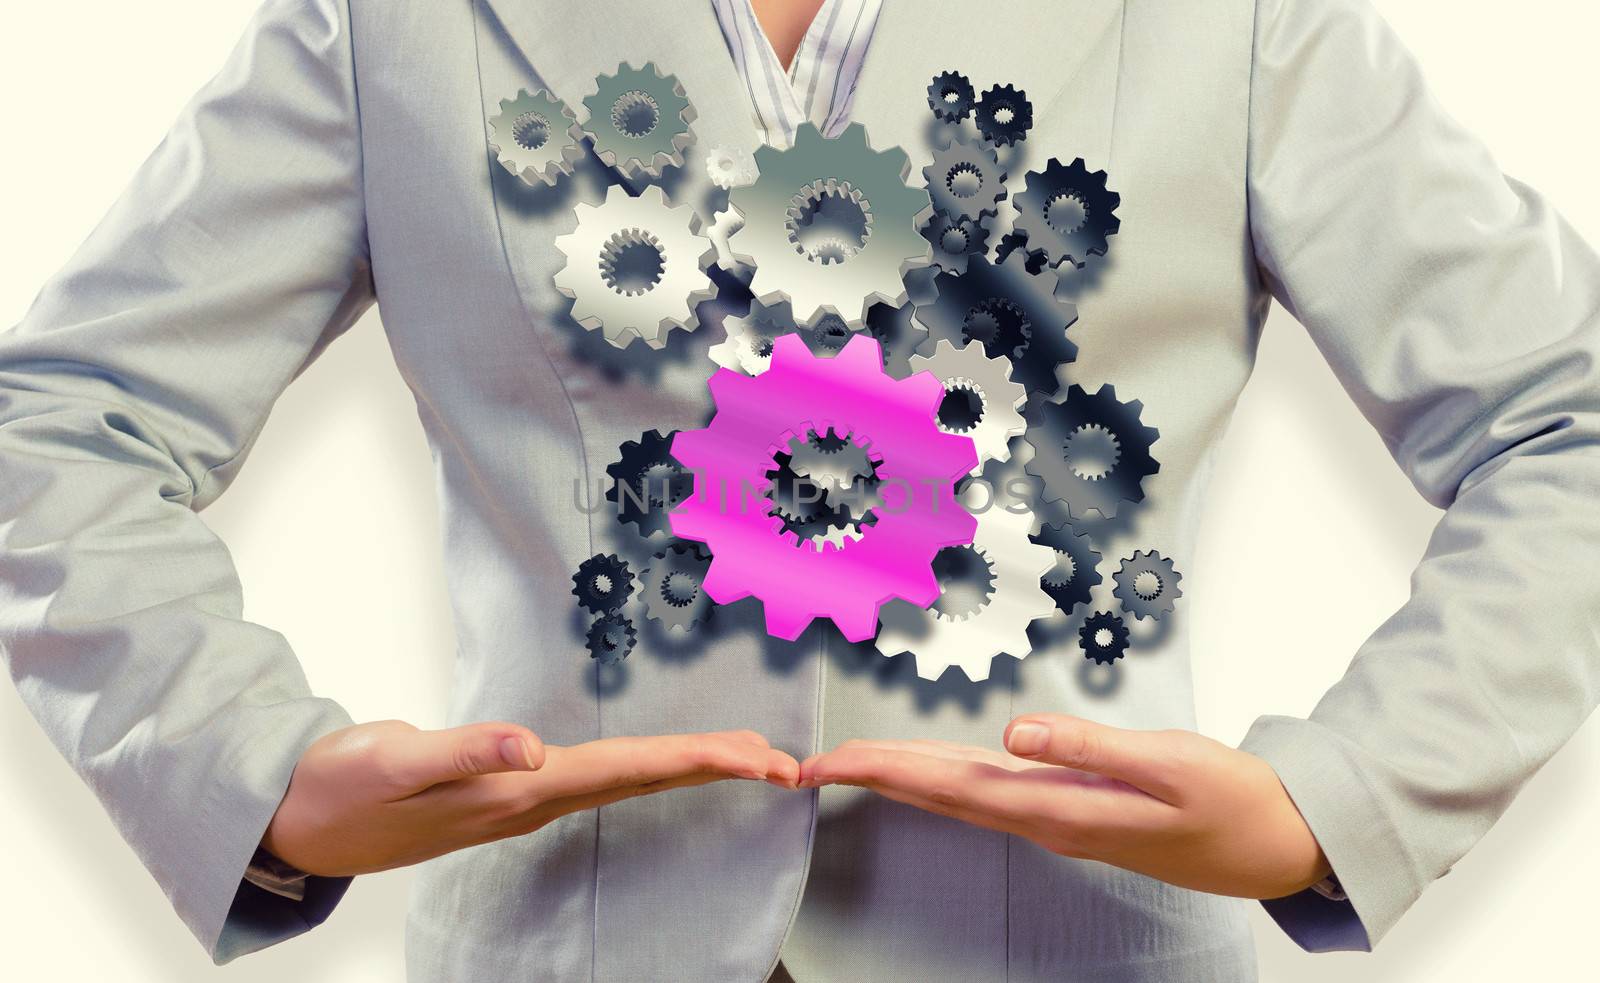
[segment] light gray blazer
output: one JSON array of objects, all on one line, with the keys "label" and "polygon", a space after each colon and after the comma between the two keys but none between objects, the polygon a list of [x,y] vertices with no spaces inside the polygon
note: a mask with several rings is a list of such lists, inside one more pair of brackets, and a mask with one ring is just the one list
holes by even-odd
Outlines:
[{"label": "light gray blazer", "polygon": [[[698,142],[674,190],[705,207],[704,149],[755,144],[751,114],[708,3],[269,0],[225,70],[192,103],[107,218],[0,345],[0,648],[26,703],[97,794],[202,943],[221,961],[293,935],[326,918],[345,883],[319,880],[299,905],[240,882],[302,748],[349,718],[312,694],[282,636],[240,619],[239,584],[225,548],[194,514],[229,486],[281,390],[374,299],[436,460],[459,645],[452,718],[518,720],[557,744],[622,734],[754,726],[797,755],[851,736],[934,736],[992,744],[1011,713],[1052,708],[1140,728],[1193,726],[1185,618],[1090,685],[1070,629],[987,685],[918,682],[910,668],[811,631],[797,646],[767,642],[753,603],[727,607],[714,645],[640,647],[618,685],[598,689],[567,594],[577,561],[621,542],[616,522],[576,507],[625,439],[703,419],[711,328],[663,354],[615,353],[573,325],[551,283],[575,202],[599,193],[606,175],[591,162],[553,193],[532,192],[495,166],[486,149],[485,114],[520,87],[542,84],[576,104],[597,74],[649,58],[679,76],[699,111]],[[1273,764],[1329,855],[1351,901],[1303,896],[1270,905],[1286,929],[1310,948],[1367,947],[1467,850],[1595,704],[1600,602],[1591,563],[1600,552],[1600,263],[1537,195],[1510,180],[1427,96],[1405,52],[1359,0],[1090,0],[982,4],[888,0],[859,84],[854,118],[926,162],[925,82],[946,67],[1026,88],[1038,116],[1018,172],[1052,154],[1109,168],[1124,222],[1100,281],[1081,297],[1073,381],[1143,399],[1162,465],[1138,520],[1104,544],[1108,563],[1140,546],[1189,557],[1213,451],[1247,375],[1270,296],[1296,312],[1423,496],[1447,508],[1406,605],[1371,638],[1310,720],[1264,717],[1244,745]],[[1242,980],[1254,974],[1240,903],[1191,893],[841,790],[818,796],[739,784],[622,803],[426,865],[409,928],[414,980],[761,980],[779,956],[803,983],[826,979]]]}]

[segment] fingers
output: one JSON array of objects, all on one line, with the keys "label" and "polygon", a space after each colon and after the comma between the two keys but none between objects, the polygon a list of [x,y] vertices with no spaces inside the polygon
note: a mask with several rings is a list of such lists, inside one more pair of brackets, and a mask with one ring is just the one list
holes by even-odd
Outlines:
[{"label": "fingers", "polygon": [[798,781],[799,764],[785,752],[770,748],[765,740],[748,732],[610,738],[568,747],[549,747],[545,765],[537,773],[502,776],[482,792],[491,800],[520,802],[525,812],[552,800],[654,785],[685,778],[708,776],[713,779],[739,778],[766,781],[793,789]]},{"label": "fingers", "polygon": [[802,772],[802,787],[839,783],[864,787],[897,800],[970,821],[973,814],[986,817],[980,824],[1009,831],[1018,826],[1037,830],[1040,823],[1078,828],[1121,827],[1159,822],[1171,808],[1126,784],[1057,767],[1029,767],[1018,770],[975,759],[928,754],[867,742],[848,742],[835,750],[808,760]]},{"label": "fingers", "polygon": [[373,749],[374,765],[382,774],[388,786],[407,795],[435,785],[471,777],[507,772],[532,772],[542,767],[546,759],[546,749],[538,737],[526,728],[507,723],[492,722],[434,731],[409,731],[389,736]]},{"label": "fingers", "polygon": [[1050,714],[1029,714],[1013,720],[1004,733],[1005,746],[1014,755],[1029,760],[1046,762],[1121,780],[1163,800],[1174,803],[1180,796],[1185,777],[1184,744],[1171,732],[1125,730],[1066,715]]}]

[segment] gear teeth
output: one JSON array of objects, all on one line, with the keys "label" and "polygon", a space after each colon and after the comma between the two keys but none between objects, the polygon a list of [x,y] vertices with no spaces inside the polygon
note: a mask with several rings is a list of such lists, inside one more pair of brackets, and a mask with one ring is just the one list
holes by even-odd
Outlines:
[{"label": "gear teeth", "polygon": [[[812,328],[824,315],[837,314],[851,331],[860,331],[873,303],[903,304],[906,298],[905,273],[932,263],[931,248],[917,230],[931,207],[924,190],[906,184],[911,162],[900,148],[872,149],[863,126],[856,122],[834,137],[823,137],[812,123],[801,124],[790,147],[761,146],[754,154],[758,177],[752,186],[729,190],[729,206],[743,221],[743,227],[729,236],[729,254],[737,263],[754,268],[749,289],[767,307],[788,302],[798,325]],[[821,211],[801,209],[797,217],[812,216],[803,229],[797,225],[796,205],[814,201],[818,192],[835,193],[847,185],[851,193],[831,199],[867,206],[859,215],[835,203],[827,229],[814,227]]]},{"label": "gear teeth", "polygon": [[1032,651],[1025,631],[1030,622],[1051,616],[1056,604],[1041,588],[1041,577],[1056,563],[1054,550],[1030,542],[1028,534],[1033,524],[1032,514],[1020,514],[1001,509],[989,509],[978,517],[971,547],[989,562],[993,579],[982,606],[961,618],[939,617],[937,613],[900,604],[885,606],[880,615],[881,625],[875,645],[885,657],[913,651],[919,678],[937,680],[950,666],[958,666],[973,682],[987,680],[993,658],[1005,654],[1021,660]]},{"label": "gear teeth", "polygon": [[573,576],[573,594],[582,608],[596,614],[605,614],[618,610],[633,593],[634,579],[628,563],[616,554],[597,554],[582,562]]},{"label": "gear teeth", "polygon": [[[1032,171],[1025,176],[1026,189],[1016,196],[1017,216],[1014,229],[1040,254],[1042,263],[1055,267],[1067,264],[1081,269],[1094,257],[1104,257],[1108,251],[1108,238],[1120,231],[1120,219],[1114,212],[1120,204],[1120,195],[1107,189],[1107,173],[1103,170],[1090,173],[1082,158],[1077,158],[1069,166],[1052,157],[1042,171]],[[1060,202],[1071,200],[1070,221],[1051,215]]]},{"label": "gear teeth", "polygon": [[[629,181],[659,181],[667,167],[683,167],[685,150],[694,143],[690,125],[697,116],[676,76],[662,73],[652,61],[637,69],[630,63],[621,63],[615,73],[596,77],[596,91],[582,101],[589,118],[579,129],[603,164],[614,169]],[[630,132],[629,123],[637,120],[643,132]]]},{"label": "gear teeth", "polygon": [[[1105,383],[1094,395],[1073,384],[1062,401],[1040,403],[1038,424],[1025,435],[1035,452],[1025,466],[1026,472],[1042,479],[1045,502],[1065,502],[1072,517],[1079,518],[1096,511],[1105,519],[1114,519],[1121,504],[1144,501],[1143,480],[1159,472],[1159,464],[1149,453],[1160,432],[1141,423],[1139,407],[1119,402],[1113,385]],[[1084,430],[1101,430],[1114,441],[1115,460],[1096,462],[1105,472],[1087,472],[1074,466],[1065,450],[1068,438]]]},{"label": "gear teeth", "polygon": [[699,222],[691,205],[670,205],[661,189],[652,185],[633,198],[621,186],[613,186],[600,206],[576,205],[577,227],[554,241],[568,261],[553,279],[558,291],[573,300],[571,318],[586,329],[600,332],[610,345],[624,349],[638,340],[654,350],[664,348],[673,330],[692,331],[698,329],[697,305],[714,298],[717,290],[706,274],[716,255],[713,245],[699,231]]},{"label": "gear teeth", "polygon": [[[1087,659],[1101,665],[1110,665],[1124,656],[1128,649],[1130,634],[1125,622],[1120,618],[1106,611],[1097,611],[1086,618],[1079,631],[1080,645]],[[1101,638],[1101,632],[1107,633],[1106,639]]]},{"label": "gear teeth", "polygon": [[[572,173],[575,162],[581,155],[581,147],[571,131],[576,122],[573,113],[564,103],[544,89],[521,89],[514,98],[500,100],[498,113],[489,120],[489,144],[501,166],[530,186],[553,186],[563,177]],[[540,121],[543,129],[543,140],[533,147],[516,131],[533,120]]]},{"label": "gear teeth", "polygon": [[1024,91],[1007,84],[996,86],[984,92],[974,109],[974,119],[978,130],[988,142],[997,146],[1010,146],[1024,139],[1033,125],[1033,111]]},{"label": "gear teeth", "polygon": [[[716,410],[707,429],[682,434],[673,445],[674,456],[695,474],[696,491],[672,517],[674,532],[707,545],[713,558],[703,586],[710,599],[721,604],[751,594],[763,601],[769,634],[791,640],[816,618],[830,619],[850,642],[872,637],[883,601],[897,597],[921,606],[932,602],[939,590],[929,567],[938,548],[969,542],[976,521],[954,502],[954,483],[973,463],[971,440],[938,432],[932,417],[943,389],[932,375],[897,381],[884,374],[881,349],[873,338],[857,335],[833,359],[817,359],[798,335],[783,335],[774,340],[770,365],[764,374],[750,378],[719,370],[711,381]],[[800,550],[799,537],[775,532],[783,517],[764,513],[748,515],[717,507],[715,487],[766,476],[778,454],[809,427],[825,434],[830,426],[837,436],[859,433],[886,486],[896,480],[917,496],[894,509],[890,502],[858,538],[848,531],[830,532],[824,542]]]},{"label": "gear teeth", "polygon": [[967,76],[955,71],[946,71],[934,77],[927,90],[929,107],[936,119],[946,123],[959,123],[972,113],[977,99],[975,89]]},{"label": "gear teeth", "polygon": [[[1136,552],[1130,557],[1123,559],[1119,569],[1113,576],[1115,583],[1114,596],[1121,602],[1123,609],[1139,621],[1147,617],[1158,620],[1175,608],[1176,600],[1184,594],[1179,586],[1183,576],[1175,569],[1172,561],[1153,551]],[[1141,576],[1152,576],[1156,581],[1159,590],[1148,598],[1137,590],[1137,582]]]},{"label": "gear teeth", "polygon": [[613,665],[625,659],[634,649],[637,638],[637,631],[632,620],[618,613],[613,612],[599,615],[587,631],[586,644],[591,658],[605,665]]}]

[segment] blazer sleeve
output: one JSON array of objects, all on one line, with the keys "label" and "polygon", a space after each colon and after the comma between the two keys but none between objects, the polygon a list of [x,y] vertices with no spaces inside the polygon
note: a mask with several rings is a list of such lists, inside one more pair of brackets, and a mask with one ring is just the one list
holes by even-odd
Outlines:
[{"label": "blazer sleeve", "polygon": [[1305,326],[1345,387],[1422,496],[1446,510],[1413,577],[1410,599],[1373,634],[1308,719],[1262,718],[1241,745],[1271,763],[1326,852],[1348,902],[1307,893],[1266,905],[1289,934],[1306,949],[1366,949],[1375,944],[1430,883],[1448,871],[1492,825],[1527,779],[1574,733],[1595,706],[1600,677],[1600,507],[1600,259],[1536,192],[1502,174],[1489,154],[1432,100],[1412,59],[1365,0],[1258,0],[1247,174],[1255,254],[1264,284]]},{"label": "blazer sleeve", "polygon": [[197,938],[218,962],[306,930],[330,912],[348,881],[323,880],[298,904],[245,883],[241,878],[307,744],[351,721],[339,705],[314,697],[284,637],[242,619],[240,582],[227,550],[196,514],[230,484],[280,391],[372,302],[361,180],[361,154],[348,19],[343,0],[267,0],[220,73],[196,96],[99,226],[14,327],[0,335],[0,652],[28,708],[99,799]]}]

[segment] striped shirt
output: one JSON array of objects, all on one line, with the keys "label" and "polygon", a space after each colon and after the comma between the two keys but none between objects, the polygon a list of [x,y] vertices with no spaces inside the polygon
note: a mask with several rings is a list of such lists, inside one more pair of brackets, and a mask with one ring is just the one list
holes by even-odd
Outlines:
[{"label": "striped shirt", "polygon": [[780,148],[789,146],[799,125],[809,120],[825,135],[834,135],[847,125],[857,81],[884,0],[825,0],[800,43],[787,72],[763,32],[749,0],[712,0],[722,33],[750,99],[755,122],[765,141]]}]

